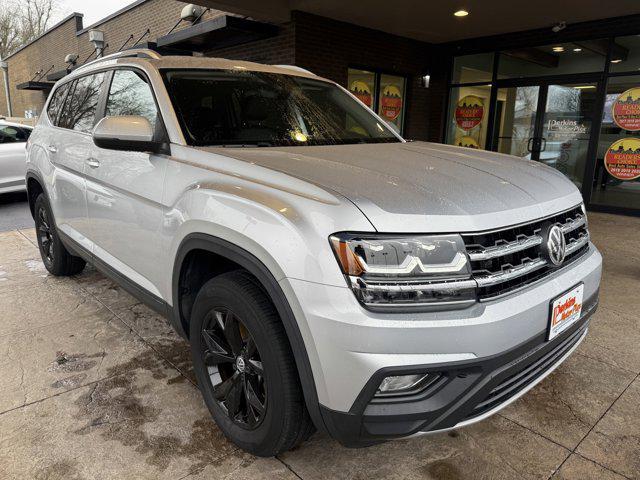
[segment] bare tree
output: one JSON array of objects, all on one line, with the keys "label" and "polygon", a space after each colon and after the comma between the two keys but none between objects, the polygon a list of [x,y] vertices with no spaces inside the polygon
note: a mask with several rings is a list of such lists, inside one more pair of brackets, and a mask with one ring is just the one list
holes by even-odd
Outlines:
[{"label": "bare tree", "polygon": [[41,35],[49,27],[58,7],[58,0],[0,0],[0,58],[5,58],[22,46]]}]

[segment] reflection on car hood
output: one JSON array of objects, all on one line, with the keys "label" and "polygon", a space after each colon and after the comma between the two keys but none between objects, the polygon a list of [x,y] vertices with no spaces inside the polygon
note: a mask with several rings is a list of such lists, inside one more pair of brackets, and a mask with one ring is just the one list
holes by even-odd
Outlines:
[{"label": "reflection on car hood", "polygon": [[455,232],[481,230],[516,224],[552,214],[580,203],[581,197],[577,189],[563,174],[540,163],[497,153],[423,142],[267,148],[202,148],[207,151],[249,162],[300,178],[336,192],[351,200],[366,215],[377,230],[389,232]]}]

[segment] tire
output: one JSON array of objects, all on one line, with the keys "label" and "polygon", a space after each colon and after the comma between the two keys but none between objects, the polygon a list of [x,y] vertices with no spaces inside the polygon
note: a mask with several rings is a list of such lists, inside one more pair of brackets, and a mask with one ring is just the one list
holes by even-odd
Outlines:
[{"label": "tire", "polygon": [[68,276],[80,273],[84,268],[86,263],[82,258],[71,255],[62,243],[57,232],[53,215],[49,204],[45,195],[41,192],[38,196],[35,202],[34,211],[36,234],[39,248],[42,260],[46,268],[52,275],[59,276]]},{"label": "tire", "polygon": [[[269,297],[254,277],[244,271],[239,270],[220,275],[207,282],[201,289],[196,298],[190,324],[191,348],[196,377],[206,404],[217,424],[227,438],[245,451],[258,456],[267,457],[289,450],[308,438],[315,430],[305,405],[294,359],[283,325]],[[235,324],[241,337],[238,344]]]}]

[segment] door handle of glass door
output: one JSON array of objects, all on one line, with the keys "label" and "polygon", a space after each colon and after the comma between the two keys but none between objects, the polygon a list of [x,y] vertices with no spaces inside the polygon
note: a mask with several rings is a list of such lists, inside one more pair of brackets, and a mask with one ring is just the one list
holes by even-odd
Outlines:
[{"label": "door handle of glass door", "polygon": [[534,140],[534,137],[530,137],[527,143],[527,150],[530,154],[532,151],[532,144]]},{"label": "door handle of glass door", "polygon": [[547,141],[545,137],[541,137],[540,140],[540,150],[541,152],[546,150],[546,147]]},{"label": "door handle of glass door", "polygon": [[94,158],[90,158],[86,160],[86,164],[90,167],[93,168],[97,168],[100,166],[100,162],[96,159]]}]

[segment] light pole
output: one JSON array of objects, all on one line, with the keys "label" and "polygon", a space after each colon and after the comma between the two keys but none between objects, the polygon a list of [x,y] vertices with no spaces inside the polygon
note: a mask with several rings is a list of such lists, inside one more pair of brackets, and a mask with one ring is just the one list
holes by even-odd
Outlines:
[{"label": "light pole", "polygon": [[8,68],[8,64],[6,61],[0,60],[0,68],[3,73],[4,85],[7,107],[7,116],[12,118],[12,112],[11,99],[9,83]]}]

